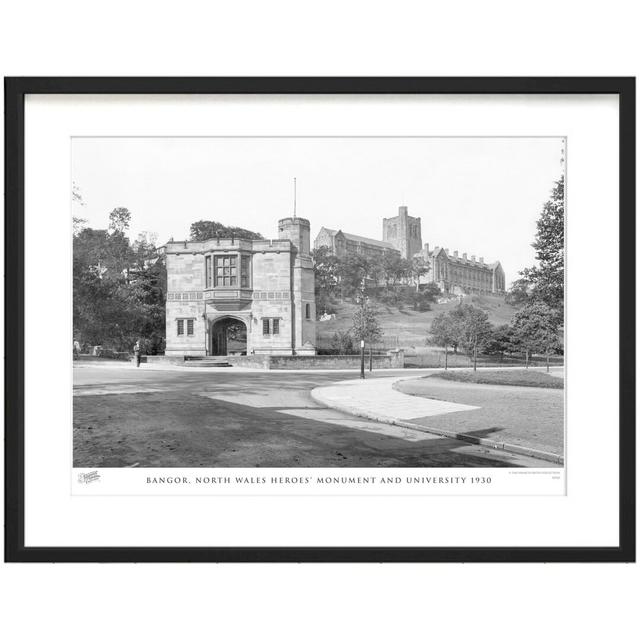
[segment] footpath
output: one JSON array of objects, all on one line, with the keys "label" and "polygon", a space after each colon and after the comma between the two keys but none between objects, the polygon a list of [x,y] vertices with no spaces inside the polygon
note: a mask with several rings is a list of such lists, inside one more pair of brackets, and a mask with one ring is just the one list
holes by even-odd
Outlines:
[{"label": "footpath", "polygon": [[[473,385],[476,389],[469,389],[467,393],[451,393],[451,389],[456,389],[442,380],[450,398],[464,397],[484,400],[482,405],[410,395],[399,391],[397,387],[408,381],[420,384],[424,379],[419,376],[405,376],[350,380],[314,388],[310,394],[318,404],[352,415],[463,441],[474,444],[524,455],[561,465],[564,463],[561,446],[550,447],[546,450],[524,444],[514,430],[494,428],[489,405],[492,399],[499,404],[506,391],[506,387],[498,388],[488,385]],[[543,403],[546,389],[523,390],[525,394],[541,396]],[[555,424],[558,438],[562,441],[562,428]],[[517,394],[522,388],[513,388]],[[563,425],[561,417],[558,424]]]}]

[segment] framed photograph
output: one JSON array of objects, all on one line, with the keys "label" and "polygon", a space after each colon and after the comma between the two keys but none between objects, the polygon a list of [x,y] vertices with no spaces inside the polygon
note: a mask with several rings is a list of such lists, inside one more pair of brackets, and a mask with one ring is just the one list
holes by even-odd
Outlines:
[{"label": "framed photograph", "polygon": [[5,78],[6,352],[6,560],[15,562],[426,562],[632,562],[635,550],[635,79],[629,78],[123,78]]}]

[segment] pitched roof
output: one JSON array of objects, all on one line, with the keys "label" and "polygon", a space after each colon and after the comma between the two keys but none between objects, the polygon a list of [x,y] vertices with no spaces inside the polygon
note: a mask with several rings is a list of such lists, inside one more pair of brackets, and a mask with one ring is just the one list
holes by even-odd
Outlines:
[{"label": "pitched roof", "polygon": [[341,232],[344,237],[348,240],[354,242],[368,244],[388,249],[395,249],[391,243],[344,232],[340,230],[335,230],[324,227],[322,229],[329,233],[330,235],[334,236]]},{"label": "pitched roof", "polygon": [[395,249],[391,243],[374,239],[364,237],[356,235],[343,232],[343,234],[347,240],[378,246],[382,248]]}]

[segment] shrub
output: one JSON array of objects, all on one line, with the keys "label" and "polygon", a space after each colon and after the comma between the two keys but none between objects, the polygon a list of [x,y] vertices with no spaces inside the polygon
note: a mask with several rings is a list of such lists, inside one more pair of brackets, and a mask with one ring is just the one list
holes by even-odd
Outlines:
[{"label": "shrub", "polygon": [[357,353],[353,343],[353,339],[350,331],[338,331],[333,334],[330,345],[333,353],[337,355],[352,355]]}]

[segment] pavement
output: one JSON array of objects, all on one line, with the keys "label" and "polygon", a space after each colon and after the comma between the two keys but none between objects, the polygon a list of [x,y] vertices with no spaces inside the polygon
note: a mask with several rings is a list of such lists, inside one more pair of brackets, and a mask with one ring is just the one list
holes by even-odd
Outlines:
[{"label": "pavement", "polygon": [[[381,379],[349,380],[313,389],[311,395],[317,403],[351,415],[472,443],[493,449],[512,452],[559,465],[564,464],[564,396],[562,390],[527,387],[517,387],[453,382],[430,377],[438,371],[430,370],[427,375],[386,377]],[[553,375],[562,376],[564,371],[555,369]]]},{"label": "pavement", "polygon": [[[84,365],[74,368],[74,466],[89,467],[422,467],[537,467],[541,462],[516,453],[494,450],[411,427],[358,417],[317,403],[311,395],[312,389],[352,380],[358,371],[267,371],[232,368],[195,370],[178,367],[135,366],[124,363],[118,366]],[[399,377],[399,371],[375,371],[367,380],[391,383]]]}]

